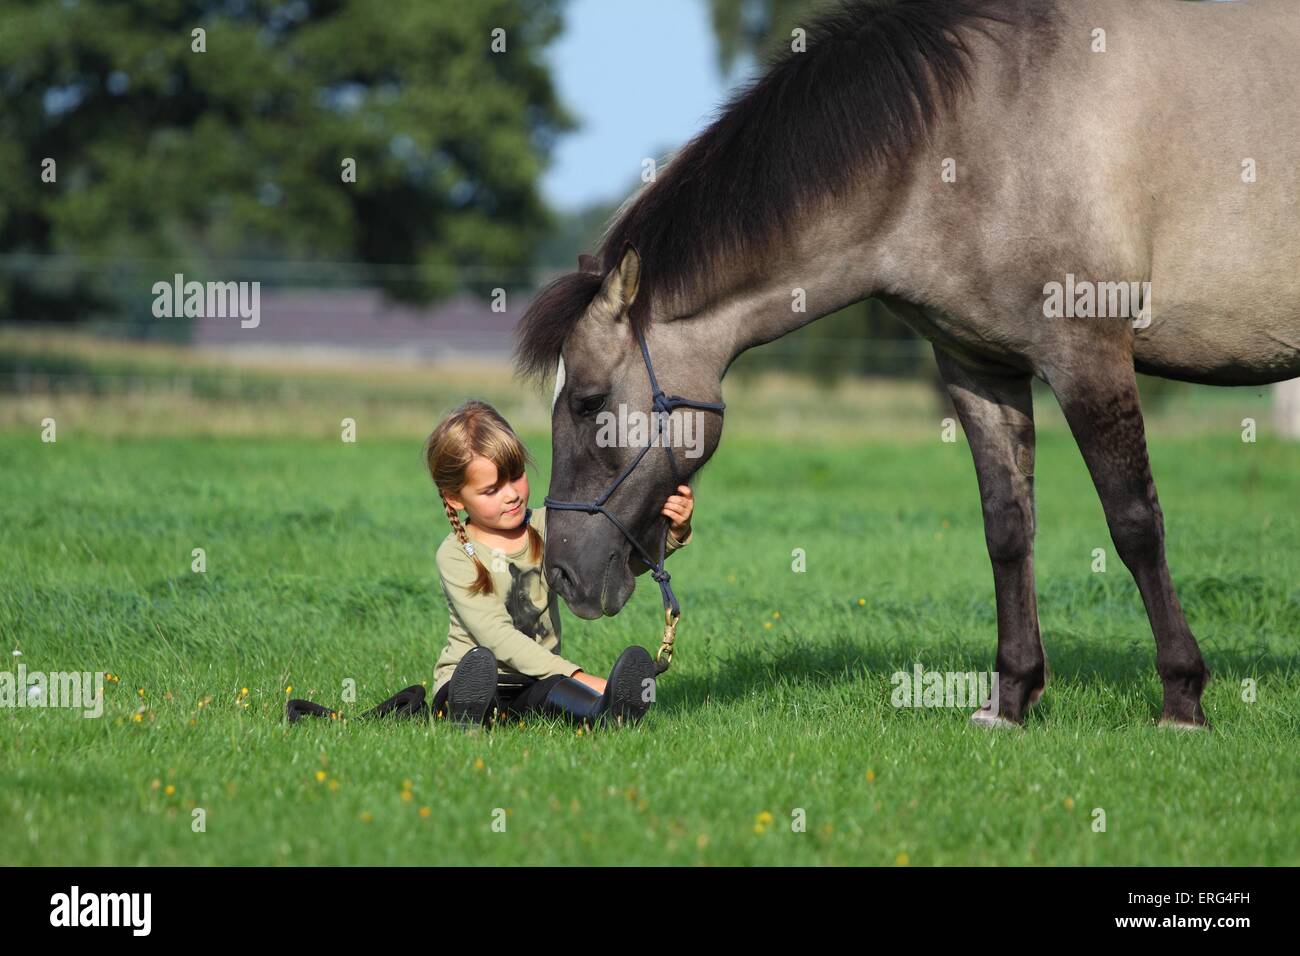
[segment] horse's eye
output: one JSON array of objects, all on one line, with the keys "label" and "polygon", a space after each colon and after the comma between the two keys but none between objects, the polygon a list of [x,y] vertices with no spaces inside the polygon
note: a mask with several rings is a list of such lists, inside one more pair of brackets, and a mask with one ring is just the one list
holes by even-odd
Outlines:
[{"label": "horse's eye", "polygon": [[575,399],[576,413],[581,416],[590,416],[601,410],[604,406],[608,397],[606,393],[602,393]]}]

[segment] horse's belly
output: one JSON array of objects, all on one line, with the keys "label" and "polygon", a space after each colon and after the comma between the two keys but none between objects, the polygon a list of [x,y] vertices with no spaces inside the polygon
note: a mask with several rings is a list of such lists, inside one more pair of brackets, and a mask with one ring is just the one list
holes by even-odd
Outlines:
[{"label": "horse's belly", "polygon": [[1209,312],[1194,308],[1153,309],[1150,326],[1134,331],[1134,362],[1139,371],[1173,379],[1219,385],[1258,385],[1300,377],[1300,305],[1296,305],[1288,316],[1271,315],[1267,321],[1260,321],[1259,315],[1241,316],[1228,311]]}]

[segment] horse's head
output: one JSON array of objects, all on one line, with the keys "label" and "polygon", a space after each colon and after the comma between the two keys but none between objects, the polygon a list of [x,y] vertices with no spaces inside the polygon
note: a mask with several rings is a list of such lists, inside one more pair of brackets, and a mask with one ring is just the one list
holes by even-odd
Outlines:
[{"label": "horse's head", "polygon": [[[548,498],[561,502],[596,502],[654,438],[656,426],[649,375],[635,332],[638,327],[645,337],[657,382],[666,394],[720,403],[721,379],[730,358],[726,343],[712,342],[697,323],[656,314],[652,303],[633,318],[642,265],[636,250],[627,245],[617,266],[602,276],[592,257],[580,258],[581,271],[559,278],[538,296],[520,323],[519,352],[521,368],[537,372],[541,362],[558,360],[552,410],[552,466]],[[634,591],[634,576],[647,568],[628,538],[604,514],[548,508],[544,571],[549,584],[579,617],[590,619],[618,613]],[[680,482],[687,482],[717,448],[722,418],[717,412],[682,407],[665,418],[665,438],[649,449],[604,504],[652,558],[658,559],[668,521],[660,512],[678,483],[667,455],[672,454]]]}]

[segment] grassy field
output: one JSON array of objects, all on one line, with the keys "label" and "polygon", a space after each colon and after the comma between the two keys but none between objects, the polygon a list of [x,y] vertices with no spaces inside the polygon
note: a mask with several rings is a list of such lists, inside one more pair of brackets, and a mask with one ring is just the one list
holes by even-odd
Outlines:
[{"label": "grassy field", "polygon": [[[287,695],[337,705],[345,680],[356,681],[358,711],[430,675],[448,623],[432,558],[448,529],[420,460],[420,441],[451,395],[480,394],[521,410],[537,400],[498,384],[441,379],[435,389],[361,404],[356,445],[338,441],[336,425],[350,398],[329,391],[292,412],[313,417],[293,433],[282,401],[255,396],[7,396],[0,404],[0,633],[7,669],[112,671],[101,720],[63,709],[0,709],[0,858],[9,864],[1300,864],[1300,668],[1300,447],[1269,439],[1245,445],[1233,423],[1257,408],[1251,393],[1196,399],[1150,430],[1175,582],[1215,678],[1205,695],[1214,733],[1162,732],[1152,637],[1134,585],[1114,552],[1080,455],[1046,408],[1038,462],[1038,577],[1041,619],[1054,679],[1024,731],[996,733],[970,727],[966,708],[896,709],[890,703],[894,671],[989,669],[996,644],[993,595],[968,447],[938,441],[938,413],[859,405],[841,395],[800,436],[764,420],[763,388],[728,387],[728,433],[697,484],[696,540],[668,565],[685,608],[677,658],[649,718],[634,730],[585,734],[544,720],[468,734],[445,724],[284,723]],[[647,577],[619,617],[587,623],[564,611],[566,655],[601,673],[628,642],[657,646],[658,590]],[[530,418],[523,437],[541,464],[531,475],[535,508],[546,491],[549,438]],[[45,413],[60,423],[57,443],[39,440]],[[191,572],[192,548],[206,549],[207,572]],[[1107,571],[1093,572],[1093,548],[1106,549]],[[806,573],[791,571],[793,549],[807,553]],[[1258,682],[1253,702],[1242,700],[1244,679]],[[193,832],[193,809],[204,809],[206,830]],[[847,424],[868,416],[859,438]]]}]

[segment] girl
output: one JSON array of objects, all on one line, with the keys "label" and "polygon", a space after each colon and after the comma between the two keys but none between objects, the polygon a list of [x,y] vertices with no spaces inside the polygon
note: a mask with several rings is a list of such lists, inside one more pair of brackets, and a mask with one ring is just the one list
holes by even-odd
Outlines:
[{"label": "girl", "polygon": [[[620,655],[607,680],[588,674],[579,665],[561,656],[559,603],[541,573],[547,511],[528,508],[529,486],[525,466],[533,460],[507,422],[487,403],[470,400],[444,418],[425,443],[425,458],[452,529],[437,551],[436,562],[450,614],[448,641],[435,665],[433,711],[460,721],[483,722],[495,708],[517,715],[533,712],[562,715],[575,721],[639,720],[651,706],[648,688],[655,675],[654,661],[643,647],[632,645]],[[665,557],[690,542],[693,501],[691,487],[681,484],[661,512],[672,520]],[[459,512],[468,512],[462,524]]]}]

